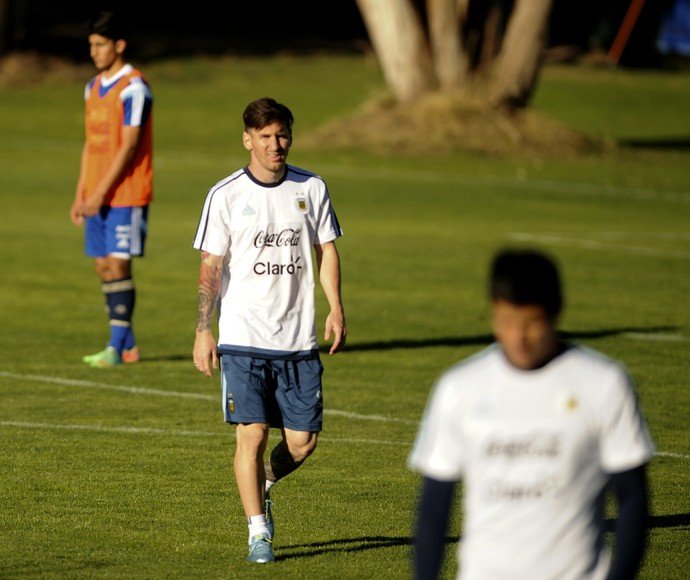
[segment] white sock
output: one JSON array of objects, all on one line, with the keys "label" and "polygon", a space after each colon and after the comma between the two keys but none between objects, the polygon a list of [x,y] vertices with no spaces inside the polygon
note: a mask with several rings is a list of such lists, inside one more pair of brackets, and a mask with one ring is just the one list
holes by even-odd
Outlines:
[{"label": "white sock", "polygon": [[257,535],[265,534],[269,534],[265,514],[257,515],[248,517],[248,525],[249,535],[248,542],[251,543],[252,538]]},{"label": "white sock", "polygon": [[268,493],[271,487],[276,483],[275,481],[271,481],[267,479],[266,478],[265,485],[265,491]]}]

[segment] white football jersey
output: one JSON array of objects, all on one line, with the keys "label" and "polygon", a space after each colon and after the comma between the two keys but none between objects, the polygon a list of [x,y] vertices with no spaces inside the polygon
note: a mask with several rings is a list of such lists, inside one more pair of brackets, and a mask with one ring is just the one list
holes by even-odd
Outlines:
[{"label": "white football jersey", "polygon": [[315,318],[313,245],[333,241],[342,234],[325,182],[313,173],[287,165],[285,179],[275,184],[265,184],[257,181],[245,167],[217,183],[209,190],[204,204],[193,247],[224,258],[224,264],[219,311],[219,328],[218,347],[220,353],[268,356],[272,358],[305,356],[317,349]]},{"label": "white football jersey", "polygon": [[649,462],[655,449],[638,406],[632,380],[619,363],[583,346],[573,346],[539,370],[523,371],[510,365],[496,343],[444,372],[433,389],[407,466],[437,481],[463,481],[463,533],[459,548],[459,579],[516,578],[573,580],[605,578],[611,561],[604,544],[603,494],[608,474],[628,470]]}]

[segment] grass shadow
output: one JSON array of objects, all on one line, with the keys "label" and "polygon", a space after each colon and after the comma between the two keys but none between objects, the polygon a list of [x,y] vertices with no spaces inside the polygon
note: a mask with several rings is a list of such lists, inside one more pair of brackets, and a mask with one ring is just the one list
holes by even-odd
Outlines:
[{"label": "grass shadow", "polygon": [[[443,347],[474,346],[487,345],[495,341],[491,333],[473,336],[459,337],[450,336],[424,339],[398,339],[387,341],[381,341],[354,343],[348,343],[343,352],[383,351],[401,349]],[[575,340],[582,339],[597,339],[629,333],[648,334],[679,331],[677,326],[656,326],[654,327],[627,327],[586,331],[561,331],[561,336],[565,339]],[[150,356],[142,356],[139,362],[170,362],[181,361],[186,363],[192,361],[191,352],[186,354],[177,354]],[[321,353],[328,353],[330,345],[322,345],[319,349]]]},{"label": "grass shadow", "polygon": [[[648,519],[648,526],[650,530],[655,529],[675,528],[679,530],[686,530],[690,529],[690,513],[684,513],[680,514],[660,515],[650,515]],[[606,520],[606,530],[609,532],[614,532],[617,519],[615,518],[610,518]]]},{"label": "grass shadow", "polygon": [[[467,337],[444,337],[425,339],[399,339],[388,341],[382,341],[347,344],[345,351],[353,352],[362,351],[370,351],[448,346],[475,346],[487,345],[495,341],[492,334],[484,334]],[[648,334],[677,331],[678,327],[669,326],[643,327],[624,327],[620,328],[570,332],[565,330],[560,333],[563,338],[573,340],[602,338],[630,333]],[[328,352],[328,345],[320,347],[321,352]]]},{"label": "grass shadow", "polygon": [[[414,538],[410,536],[366,536],[358,538],[350,538],[336,539],[325,542],[316,542],[305,544],[288,545],[280,548],[275,560],[288,560],[298,558],[312,557],[329,553],[351,553],[391,547],[412,546],[414,542]],[[447,544],[457,543],[461,539],[457,536],[446,536],[445,540]]]},{"label": "grass shadow", "polygon": [[[330,540],[325,542],[316,542],[305,544],[298,544],[281,546],[275,560],[285,560],[312,557],[324,554],[341,553],[352,553],[391,547],[412,546],[415,538],[411,536],[365,536],[358,538],[347,538]],[[674,528],[685,530],[690,528],[690,513],[662,515],[653,515],[649,517],[649,529]],[[606,532],[611,532],[615,531],[616,518],[610,518],[605,521]],[[457,544],[460,540],[460,536],[445,536],[445,544]]]},{"label": "grass shadow", "polygon": [[645,138],[631,138],[618,140],[618,145],[623,148],[634,149],[644,149],[664,151],[669,151],[678,150],[685,151],[690,150],[690,137],[685,136],[683,137],[667,137]]}]

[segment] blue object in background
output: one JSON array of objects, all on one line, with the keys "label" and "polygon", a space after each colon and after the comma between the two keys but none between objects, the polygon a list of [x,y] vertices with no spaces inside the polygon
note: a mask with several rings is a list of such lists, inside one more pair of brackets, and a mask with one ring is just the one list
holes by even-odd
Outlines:
[{"label": "blue object in background", "polygon": [[690,0],[675,0],[671,8],[663,18],[661,24],[657,41],[657,45],[660,52],[667,55],[674,54],[686,56],[690,56]]}]

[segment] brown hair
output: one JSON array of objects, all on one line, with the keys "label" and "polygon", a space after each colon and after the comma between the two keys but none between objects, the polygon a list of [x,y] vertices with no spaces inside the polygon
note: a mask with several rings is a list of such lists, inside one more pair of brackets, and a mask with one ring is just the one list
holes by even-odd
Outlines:
[{"label": "brown hair", "polygon": [[258,130],[274,123],[279,123],[285,127],[290,137],[292,136],[292,126],[294,119],[290,109],[286,106],[269,97],[264,97],[251,102],[245,109],[243,115],[245,130],[253,129]]}]

